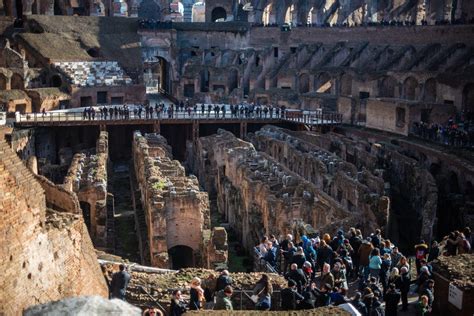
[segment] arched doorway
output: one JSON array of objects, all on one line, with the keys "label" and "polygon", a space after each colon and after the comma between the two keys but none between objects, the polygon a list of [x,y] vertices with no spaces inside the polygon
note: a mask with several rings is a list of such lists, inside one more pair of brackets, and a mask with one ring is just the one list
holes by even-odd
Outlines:
[{"label": "arched doorway", "polygon": [[82,211],[84,222],[88,230],[89,234],[91,234],[91,207],[89,203],[82,201],[80,201],[80,207]]},{"label": "arched doorway", "polygon": [[463,110],[466,114],[468,117],[468,119],[473,119],[474,117],[474,83],[469,83],[464,87],[463,91],[462,100]]},{"label": "arched doorway", "polygon": [[143,1],[142,1],[138,9],[138,17],[146,19],[150,19],[161,20],[161,7],[153,0],[145,0]]},{"label": "arched doorway", "polygon": [[416,94],[416,90],[418,86],[418,82],[415,78],[411,77],[409,77],[404,81],[403,86],[403,95],[405,99],[410,100],[416,100],[417,98]]},{"label": "arched doorway", "polygon": [[304,73],[300,75],[299,80],[299,92],[301,93],[305,93],[309,92],[309,75],[306,73]]},{"label": "arched doorway", "polygon": [[162,92],[171,93],[171,85],[170,66],[166,59],[157,55],[152,61],[144,63],[144,80],[147,91],[147,93],[155,93]]},{"label": "arched doorway", "polygon": [[387,76],[389,77],[384,77],[380,83],[379,92],[379,97],[394,98],[395,96],[395,92],[397,85],[397,81],[393,77]]},{"label": "arched doorway", "polygon": [[51,77],[51,85],[54,87],[61,87],[62,83],[62,81],[61,77],[57,74],[56,74]]},{"label": "arched doorway", "polygon": [[213,9],[211,13],[211,21],[214,22],[221,22],[225,21],[227,17],[227,13],[225,9],[221,7],[217,7]]},{"label": "arched doorway", "polygon": [[11,78],[11,89],[15,89],[22,90],[25,88],[24,85],[24,81],[20,75],[15,73]]},{"label": "arched doorway", "polygon": [[238,73],[237,69],[231,69],[228,76],[228,87],[229,95],[234,89],[238,88]]},{"label": "arched doorway", "polygon": [[177,270],[184,268],[192,267],[195,265],[194,260],[194,252],[192,248],[188,246],[178,245],[173,247],[168,250],[168,254],[171,260],[171,268]]},{"label": "arched doorway", "polygon": [[294,3],[287,8],[285,15],[285,18],[284,23],[291,24],[289,25],[297,24],[292,22],[294,22],[295,12],[295,8]]},{"label": "arched doorway", "polygon": [[352,94],[352,83],[353,79],[351,75],[347,74],[343,74],[341,77],[340,86],[340,94],[346,96],[351,96]]},{"label": "arched doorway", "polygon": [[426,102],[430,102],[435,103],[437,98],[437,91],[436,80],[432,78],[430,78],[425,82],[424,89],[424,93],[423,100]]},{"label": "arched doorway", "polygon": [[210,72],[206,69],[204,69],[200,71],[200,88],[201,92],[209,92],[210,78]]},{"label": "arched doorway", "polygon": [[276,17],[274,7],[271,3],[264,8],[262,18],[262,22],[264,25],[268,25],[275,24],[276,22]]},{"label": "arched doorway", "polygon": [[6,90],[7,86],[7,81],[6,77],[2,74],[0,74],[0,90]]}]

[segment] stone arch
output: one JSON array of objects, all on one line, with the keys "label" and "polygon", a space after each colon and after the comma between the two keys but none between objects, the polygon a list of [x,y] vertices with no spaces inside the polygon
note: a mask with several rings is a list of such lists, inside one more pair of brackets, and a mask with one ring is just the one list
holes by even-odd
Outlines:
[{"label": "stone arch", "polygon": [[19,74],[16,73],[12,75],[11,80],[11,89],[15,89],[22,90],[25,88],[24,80],[23,79]]},{"label": "stone arch", "polygon": [[433,78],[427,79],[424,85],[424,89],[423,100],[426,102],[432,102],[432,103],[436,102],[437,98],[437,84],[435,79]]},{"label": "stone arch", "polygon": [[209,70],[205,69],[204,69],[200,71],[200,91],[203,92],[209,92],[210,80],[210,74]]},{"label": "stone arch", "polygon": [[390,76],[386,76],[380,81],[379,88],[379,97],[381,97],[394,98],[395,96],[397,84],[398,84],[396,79]]},{"label": "stone arch", "polygon": [[262,17],[262,23],[265,25],[271,25],[276,23],[276,12],[275,7],[273,3],[268,3],[263,10]]},{"label": "stone arch", "polygon": [[62,80],[60,75],[58,74],[54,74],[51,78],[51,86],[56,87],[61,87],[62,85]]},{"label": "stone arch", "polygon": [[6,76],[1,73],[0,74],[0,90],[6,90],[7,88],[7,80]]},{"label": "stone arch", "polygon": [[286,23],[292,25],[296,25],[296,15],[295,6],[294,4],[290,4],[287,8],[285,12],[284,23]]},{"label": "stone arch", "polygon": [[412,100],[417,100],[417,95],[418,81],[413,77],[410,77],[406,78],[403,84],[403,96],[405,99]]},{"label": "stone arch", "polygon": [[221,21],[225,21],[227,17],[227,13],[225,9],[222,7],[215,7],[211,12],[211,22]]},{"label": "stone arch", "polygon": [[168,249],[168,254],[171,260],[171,268],[178,270],[184,268],[193,267],[195,264],[194,256],[194,252],[192,248],[188,246],[182,245],[177,245]]},{"label": "stone arch", "polygon": [[300,74],[298,82],[299,82],[299,93],[305,93],[309,92],[310,84],[310,79],[309,74],[305,73],[301,73],[303,74]]},{"label": "stone arch", "polygon": [[238,70],[234,68],[233,68],[231,69],[230,69],[228,77],[228,89],[229,95],[234,89],[238,88],[239,78],[238,74]]},{"label": "stone arch", "polygon": [[340,94],[343,95],[351,96],[352,94],[352,87],[353,77],[349,74],[345,73],[341,76],[340,85]]},{"label": "stone arch", "polygon": [[331,93],[332,86],[332,82],[331,77],[328,72],[323,72],[318,75],[315,81],[315,91],[319,93]]},{"label": "stone arch", "polygon": [[162,14],[160,5],[155,1],[153,0],[143,0],[140,5],[138,9],[138,17],[146,19],[150,19],[161,20],[161,16]]},{"label": "stone arch", "polygon": [[457,174],[453,171],[452,170],[449,174],[448,181],[448,189],[447,191],[454,194],[458,194],[461,193],[460,186]]},{"label": "stone arch", "polygon": [[474,83],[469,83],[463,88],[462,99],[462,104],[464,112],[469,114],[473,119],[474,117]]},{"label": "stone arch", "polygon": [[150,90],[154,90],[163,91],[167,93],[172,93],[172,89],[171,85],[172,79],[172,69],[171,65],[164,57],[160,56],[154,56],[151,60],[144,62],[144,78],[145,86]]}]

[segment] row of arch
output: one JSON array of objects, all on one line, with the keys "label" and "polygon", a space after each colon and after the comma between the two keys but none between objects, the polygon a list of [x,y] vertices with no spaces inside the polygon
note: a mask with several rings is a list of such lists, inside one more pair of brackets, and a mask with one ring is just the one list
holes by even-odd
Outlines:
[{"label": "row of arch", "polygon": [[[391,76],[384,76],[378,80],[377,85],[378,91],[376,97],[395,98],[399,98],[416,101],[419,100],[430,103],[436,103],[438,100],[437,96],[438,92],[437,82],[435,78],[430,78],[421,83],[414,77],[410,76],[400,81]],[[321,93],[326,93],[337,92],[341,95],[345,95],[349,96],[353,95],[353,77],[347,73],[342,74],[339,78],[332,78],[328,72],[323,72],[314,77],[314,87],[313,91]],[[474,83],[469,83],[464,86],[462,93],[463,99],[463,105],[466,110],[474,111]],[[301,73],[298,78],[298,93],[305,93],[310,92],[310,83],[311,79],[309,73]],[[336,86],[336,80],[338,81]]]},{"label": "row of arch", "polygon": [[10,76],[6,75],[7,74],[0,73],[0,90],[6,90],[15,89],[22,90],[25,88],[25,84],[23,79],[21,75],[14,73]]},{"label": "row of arch", "polygon": [[387,20],[406,19],[414,21],[418,18],[433,21],[453,20],[457,9],[465,15],[470,15],[470,9],[468,1],[463,1],[460,8],[457,1],[449,0],[436,0],[426,1],[426,12],[419,12],[416,2],[408,1],[395,10],[389,5],[387,1],[366,1],[362,2],[330,0],[317,1],[315,0],[306,1],[302,0],[284,0],[280,1],[272,0],[267,1],[257,0],[252,0],[252,4],[254,8],[254,22],[266,24],[280,24],[284,23],[301,24],[314,24],[355,22],[362,19],[366,22],[371,22],[379,16],[383,16]]}]

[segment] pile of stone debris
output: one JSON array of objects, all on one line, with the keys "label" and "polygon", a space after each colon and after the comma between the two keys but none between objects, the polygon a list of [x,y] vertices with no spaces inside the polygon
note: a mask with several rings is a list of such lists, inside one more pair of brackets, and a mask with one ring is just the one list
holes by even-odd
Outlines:
[{"label": "pile of stone debris", "polygon": [[445,278],[452,281],[458,288],[465,290],[469,290],[474,289],[474,254],[462,254],[455,256],[440,256],[438,260],[437,260],[432,263],[433,267],[433,271],[439,274]]}]

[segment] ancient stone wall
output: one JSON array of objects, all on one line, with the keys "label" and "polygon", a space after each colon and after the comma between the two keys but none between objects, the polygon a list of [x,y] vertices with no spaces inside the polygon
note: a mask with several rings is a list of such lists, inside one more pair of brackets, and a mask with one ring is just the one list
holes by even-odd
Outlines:
[{"label": "ancient stone wall", "polygon": [[380,173],[373,174],[369,169],[359,170],[352,163],[346,162],[327,150],[317,146],[298,137],[298,133],[288,133],[283,129],[271,126],[266,126],[256,133],[251,139],[258,150],[265,152],[294,172],[298,174],[328,194],[351,213],[360,213],[361,218],[365,218],[369,224],[363,225],[363,230],[370,230],[371,225],[386,226],[390,202],[384,191],[384,181]]},{"label": "ancient stone wall", "polygon": [[60,212],[68,212],[74,214],[82,214],[79,201],[77,195],[73,191],[65,189],[63,186],[55,184],[43,176],[35,175],[35,179],[38,181],[45,192],[46,199],[46,203],[47,207]]},{"label": "ancient stone wall", "polygon": [[81,206],[85,221],[95,245],[99,247],[105,247],[107,239],[107,175],[108,153],[108,136],[107,132],[101,131],[95,149],[75,154],[72,161],[64,181],[64,188],[69,191],[76,193]]},{"label": "ancient stone wall", "polygon": [[[358,138],[352,139],[336,133],[320,134],[289,132],[293,135],[298,134],[298,137],[307,141],[335,154],[356,167],[361,180],[372,188],[383,189],[384,194],[390,197],[390,205],[387,200],[386,207],[390,207],[387,229],[386,233],[392,240],[403,243],[422,238],[426,240],[431,240],[433,233],[433,226],[436,221],[436,211],[438,200],[438,191],[435,181],[429,171],[412,158],[406,155],[402,149],[388,142],[369,141]],[[346,180],[341,184],[350,183]]]},{"label": "ancient stone wall", "polygon": [[46,200],[44,191],[33,175],[3,140],[0,144],[0,195],[2,219],[0,223],[0,251],[2,255],[0,267],[3,272],[0,284],[0,312],[9,315],[18,315],[25,308],[32,305],[66,297],[80,295],[99,295],[107,297],[108,291],[97,261],[93,246],[81,216],[68,213],[59,213],[46,209]]},{"label": "ancient stone wall", "polygon": [[135,172],[139,186],[148,229],[148,245],[150,253],[150,261],[153,266],[168,268],[177,264],[172,261],[173,248],[185,246],[192,250],[187,265],[204,266],[213,266],[219,263],[226,263],[227,257],[227,246],[226,235],[218,231],[211,233],[208,194],[199,190],[199,185],[196,177],[192,176],[187,177],[184,169],[178,161],[172,160],[171,149],[162,136],[155,134],[147,134],[143,137],[139,132],[135,132],[133,143],[133,157]]},{"label": "ancient stone wall", "polygon": [[[199,138],[195,146],[193,158],[196,162],[194,166],[194,171],[204,183],[217,193],[217,201],[218,209],[241,240],[245,248],[249,250],[258,243],[263,235],[273,234],[298,233],[299,228],[306,226],[314,234],[314,230],[335,232],[339,228],[359,224],[361,219],[358,214],[345,210],[342,205],[315,185],[290,170],[265,153],[256,151],[253,145],[238,139],[229,132],[219,130],[217,135]],[[370,227],[375,223],[369,221],[365,223]]]}]

